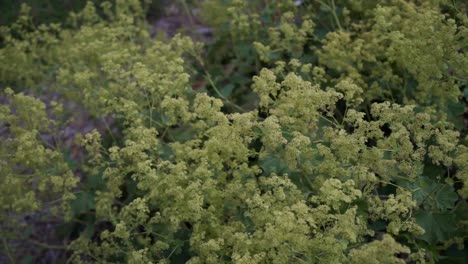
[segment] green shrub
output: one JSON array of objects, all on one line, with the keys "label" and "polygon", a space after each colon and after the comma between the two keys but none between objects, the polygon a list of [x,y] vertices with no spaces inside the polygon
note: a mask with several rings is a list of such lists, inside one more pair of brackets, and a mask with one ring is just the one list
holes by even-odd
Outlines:
[{"label": "green shrub", "polygon": [[[29,239],[15,226],[25,216],[47,209],[67,221],[70,235],[70,261],[84,263],[431,263],[446,259],[455,260],[467,236],[468,150],[465,131],[458,123],[462,117],[451,113],[462,106],[461,92],[466,86],[468,57],[465,52],[467,18],[459,10],[465,5],[449,6],[444,2],[375,1],[376,5],[360,5],[361,1],[306,2],[299,8],[291,1],[205,1],[202,10],[226,10],[227,17],[205,17],[220,37],[203,52],[201,45],[179,35],[166,42],[151,39],[144,20],[145,8],[138,0],[122,1],[97,7],[90,3],[82,12],[70,15],[70,27],[51,24],[35,27],[25,11],[16,24],[1,29],[4,42],[0,52],[1,84],[11,86],[1,95],[5,102],[0,109],[0,124],[5,128],[0,147],[2,222],[3,253],[14,261],[16,254],[12,241]],[[82,105],[95,118],[112,116],[120,133],[94,131],[76,137],[86,155],[76,171],[72,171],[59,136],[71,113],[63,113],[59,102],[44,103],[30,94],[57,93],[64,102],[73,101]],[[195,91],[191,85],[200,77],[207,85]],[[223,62],[234,68],[230,74],[219,73]],[[43,135],[56,137],[52,145]],[[219,52],[219,59],[212,58],[214,50]]]},{"label": "green shrub", "polygon": [[[236,1],[208,0],[203,3],[204,16],[216,26],[218,36],[208,54],[212,65],[210,70],[219,76],[220,84],[238,82],[236,88],[231,92],[234,100],[242,104],[250,86],[249,77],[257,73],[263,67],[284,69],[298,73],[305,79],[325,87],[335,85],[345,79],[351,79],[365,91],[362,97],[365,101],[367,108],[371,102],[386,100],[402,104],[413,104],[434,109],[443,118],[447,118],[461,129],[463,125],[459,116],[463,111],[463,105],[459,101],[463,93],[467,93],[468,62],[466,52],[466,45],[468,36],[466,6],[459,1],[412,1],[394,0],[364,1],[301,1],[299,6],[292,5],[294,1],[266,1],[270,3],[264,6],[263,1]],[[229,61],[233,70],[224,72],[219,69],[219,61]],[[226,17],[220,16],[210,10],[228,10]]]}]

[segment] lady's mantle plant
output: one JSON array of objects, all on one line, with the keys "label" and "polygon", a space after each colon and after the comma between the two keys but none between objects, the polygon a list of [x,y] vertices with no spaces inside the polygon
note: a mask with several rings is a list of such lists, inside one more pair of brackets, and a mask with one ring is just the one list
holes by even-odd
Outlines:
[{"label": "lady's mantle plant", "polygon": [[[403,1],[382,1],[382,5],[364,10],[343,10],[341,30],[329,33],[318,48],[319,64],[313,65],[298,53],[317,24],[312,14],[296,26],[293,4],[283,0],[277,7],[291,10],[282,16],[279,27],[270,29],[268,37],[274,40],[269,48],[259,41],[254,44],[260,60],[268,64],[253,76],[248,93],[256,97],[249,108],[236,105],[235,98],[224,96],[217,98],[191,87],[191,76],[200,64],[206,70],[200,45],[179,35],[168,41],[152,40],[144,25],[142,4],[136,1],[104,2],[98,9],[90,3],[80,14],[72,14],[68,25],[34,26],[25,14],[11,27],[2,29],[3,44],[0,53],[3,63],[0,67],[1,82],[14,88],[5,90],[0,114],[3,131],[0,149],[2,224],[3,252],[14,261],[16,224],[22,217],[50,208],[72,224],[69,228],[78,233],[70,244],[71,261],[82,263],[414,263],[436,262],[452,244],[462,247],[467,235],[465,209],[468,196],[468,150],[463,132],[441,114],[433,111],[458,99],[458,86],[446,77],[442,63],[449,56],[451,63],[463,65],[467,58],[464,52],[451,50],[464,38],[466,15],[446,24],[435,5],[420,5],[421,11]],[[74,174],[66,161],[58,132],[65,122],[58,103],[48,105],[21,91],[26,85],[32,93],[52,92],[81,104],[95,117],[112,116],[120,133],[94,131],[77,137],[87,156]],[[375,80],[384,76],[394,84],[389,92],[399,91],[401,71],[414,76],[418,92],[440,91],[437,103],[429,103],[429,99],[408,94],[403,104],[380,100],[380,87]],[[437,56],[429,57],[413,41],[427,41],[424,24],[418,24],[419,31],[409,26],[415,14],[448,30],[432,29],[445,37],[436,37],[441,49]],[[233,1],[228,14],[240,16],[232,22],[233,39],[251,37],[241,33],[256,26],[236,8],[246,8],[242,1]],[[363,26],[371,35],[364,34],[348,13],[359,12],[370,23]],[[400,18],[384,30],[385,15],[399,14]],[[281,50],[286,61],[271,58],[270,49]],[[375,37],[375,43],[358,40],[358,35]],[[63,207],[51,206],[47,204],[58,197]],[[376,75],[366,73],[365,68],[375,65]],[[209,89],[217,89],[208,72]],[[392,28],[404,27],[398,37]],[[56,136],[52,144],[45,135]],[[404,59],[409,53],[415,64]],[[78,174],[84,175],[78,188]],[[233,105],[240,111],[229,111]]]}]

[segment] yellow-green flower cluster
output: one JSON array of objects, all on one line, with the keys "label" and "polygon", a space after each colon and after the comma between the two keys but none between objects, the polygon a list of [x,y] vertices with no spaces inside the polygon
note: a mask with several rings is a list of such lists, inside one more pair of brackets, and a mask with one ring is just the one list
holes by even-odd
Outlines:
[{"label": "yellow-green flower cluster", "polygon": [[[316,62],[305,63],[300,57],[318,23],[305,16],[300,27],[295,22],[297,9],[291,1],[278,1],[279,23],[267,33],[272,44],[255,44],[261,58],[271,66],[255,72],[249,92],[256,100],[249,109],[235,113],[227,111],[226,103],[236,104],[225,97],[217,98],[205,92],[193,91],[190,84],[191,59],[200,60],[200,46],[187,38],[177,36],[166,42],[151,39],[143,23],[143,8],[138,1],[118,1],[114,6],[106,1],[101,7],[104,19],[92,4],[71,17],[72,28],[46,28],[23,32],[27,37],[16,41],[13,28],[1,30],[7,37],[0,56],[14,63],[27,65],[23,74],[17,74],[0,65],[0,75],[7,82],[32,85],[38,91],[50,90],[81,105],[95,117],[113,116],[119,135],[94,130],[78,138],[86,156],[80,166],[84,187],[97,177],[103,184],[80,190],[92,198],[85,214],[91,215],[92,223],[78,228],[79,237],[71,241],[72,262],[84,263],[405,263],[404,257],[422,261],[429,257],[421,247],[425,242],[449,247],[454,241],[432,228],[436,219],[428,223],[423,216],[446,217],[468,197],[467,148],[452,123],[434,111],[456,98],[460,82],[451,77],[464,74],[465,68],[449,73],[449,68],[466,64],[466,56],[459,51],[465,28],[437,13],[436,3],[418,9],[415,3],[398,0],[385,1],[362,14],[366,21],[351,22],[351,15],[360,11],[356,1],[351,1],[346,12],[348,19],[334,21],[339,30],[328,33],[316,50]],[[61,149],[45,139],[44,134],[55,136],[60,125],[55,115],[61,107],[55,103],[48,107],[37,98],[7,89],[0,98],[7,102],[0,107],[0,128],[6,132],[0,135],[1,203],[2,236],[14,240],[15,222],[23,216],[42,210],[53,199],[63,200],[63,214],[80,219],[78,214],[69,208],[78,179],[69,168]],[[228,3],[233,39],[247,40],[260,31],[260,17],[248,8],[247,0]],[[398,101],[415,103],[403,104],[387,101],[397,91],[414,95]],[[286,54],[287,61],[273,60],[267,55],[274,48]],[[410,89],[404,82],[412,78],[418,84]],[[317,4],[337,15],[331,5]],[[434,37],[421,29],[433,27]],[[462,229],[458,241],[468,236]],[[454,226],[462,226],[462,221],[453,220]],[[23,15],[19,24],[29,20]]]},{"label": "yellow-green flower cluster", "polygon": [[0,108],[0,126],[2,133],[0,140],[0,170],[1,174],[0,201],[1,205],[0,218],[2,224],[1,235],[4,242],[11,240],[23,240],[18,235],[25,226],[24,217],[42,211],[58,216],[70,217],[70,200],[74,199],[73,189],[79,180],[71,171],[63,153],[64,149],[53,142],[60,136],[61,130],[55,119],[49,116],[53,112],[60,114],[60,106],[55,104],[55,109],[46,109],[46,105],[41,101],[31,96],[20,93],[15,93],[8,88],[1,94],[5,102]]}]

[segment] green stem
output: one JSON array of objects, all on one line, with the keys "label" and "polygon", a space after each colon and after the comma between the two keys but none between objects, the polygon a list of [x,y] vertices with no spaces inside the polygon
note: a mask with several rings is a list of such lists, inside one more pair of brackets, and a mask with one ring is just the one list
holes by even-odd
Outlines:
[{"label": "green stem", "polygon": [[213,89],[216,93],[221,99],[235,108],[239,111],[244,112],[246,112],[245,109],[234,103],[224,96],[221,93],[217,88],[212,79],[210,74],[206,68],[205,67],[203,60],[198,56],[196,56],[197,61],[199,62],[202,67],[203,70],[205,75],[204,75],[208,80]]},{"label": "green stem", "polygon": [[116,138],[115,138],[113,133],[110,127],[105,118],[106,117],[102,117],[103,122],[107,130],[108,130],[109,134],[114,142],[117,142]]},{"label": "green stem", "polygon": [[346,105],[345,110],[343,115],[342,113],[342,117],[341,124],[343,126],[345,118],[347,114],[348,109],[348,105],[346,102]]},{"label": "green stem", "polygon": [[335,125],[337,127],[342,127],[340,124],[329,119],[322,115],[320,115],[321,118],[326,121],[333,125]]},{"label": "green stem", "polygon": [[191,25],[194,25],[194,20],[191,12],[186,1],[187,0],[180,0],[181,4],[182,2],[183,7],[189,18]]},{"label": "green stem", "polygon": [[378,182],[382,183],[394,186],[394,187],[403,189],[412,193],[413,193],[413,191],[406,188],[390,182],[381,180]]},{"label": "green stem", "polygon": [[331,0],[331,4],[329,5],[320,0],[317,0],[317,2],[318,2],[325,7],[331,12],[336,24],[340,31],[342,31],[343,30],[340,22],[338,17],[336,13],[336,8],[334,0]]},{"label": "green stem", "polygon": [[38,246],[44,248],[49,249],[53,249],[66,250],[67,248],[66,246],[62,245],[51,245],[43,243],[42,242],[30,239],[27,241],[30,242],[30,243]]},{"label": "green stem", "polygon": [[425,197],[417,207],[419,208],[424,205],[424,204],[429,197],[432,196],[432,195],[440,190],[439,187],[442,186],[442,187],[444,186],[439,183],[425,196]]},{"label": "green stem", "polygon": [[174,247],[174,248],[167,257],[168,261],[169,260],[171,256],[172,256],[179,246],[178,245]]},{"label": "green stem", "polygon": [[332,14],[337,24],[337,25],[341,32],[343,29],[340,22],[338,17],[336,13],[336,9],[335,2],[336,1],[332,0],[331,1]]},{"label": "green stem", "polygon": [[238,110],[242,112],[246,112],[245,111],[243,108],[229,100],[229,99],[222,95],[220,91],[219,91],[211,78],[210,74],[206,71],[205,72],[205,76],[208,80],[213,89],[220,98],[224,101],[232,106]]}]

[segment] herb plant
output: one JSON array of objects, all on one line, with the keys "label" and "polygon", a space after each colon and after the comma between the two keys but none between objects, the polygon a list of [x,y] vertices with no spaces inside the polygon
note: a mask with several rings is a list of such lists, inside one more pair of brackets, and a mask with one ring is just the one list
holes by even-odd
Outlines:
[{"label": "herb plant", "polygon": [[[21,246],[31,241],[28,233],[22,231],[26,217],[42,211],[42,218],[58,217],[63,223],[70,261],[74,263],[428,263],[462,263],[468,230],[468,144],[462,115],[468,87],[468,20],[465,3],[454,1],[418,1],[390,0],[368,1],[278,1],[208,0],[200,2],[203,20],[214,28],[215,39],[205,46],[181,35],[165,40],[152,40],[144,16],[149,1],[118,1],[95,5],[90,2],[80,13],[71,13],[66,24],[34,25],[24,5],[18,22],[1,28],[0,69],[1,100],[0,115],[0,191],[1,251],[13,264],[21,260]],[[94,120],[114,119],[112,126],[75,136],[83,157],[72,162],[63,132],[76,115],[63,108],[70,101],[82,106]],[[60,99],[54,101],[45,100],[42,95],[53,95]],[[201,81],[204,85],[195,89],[193,83]]]}]

